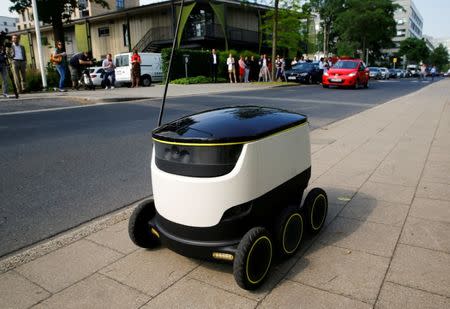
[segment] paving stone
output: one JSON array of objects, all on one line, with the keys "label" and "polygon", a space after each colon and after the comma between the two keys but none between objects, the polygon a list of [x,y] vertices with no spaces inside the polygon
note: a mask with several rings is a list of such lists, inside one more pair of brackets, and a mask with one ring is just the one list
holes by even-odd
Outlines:
[{"label": "paving stone", "polygon": [[330,204],[329,202],[328,206],[328,210],[327,215],[324,226],[326,226],[332,222],[336,217],[341,210],[343,209],[345,205],[341,204]]},{"label": "paving stone", "polygon": [[319,238],[319,241],[325,243],[354,250],[357,250],[377,255],[388,257],[392,256],[393,251],[401,230],[401,228],[382,224],[338,217],[328,226]]},{"label": "paving stone", "polygon": [[[431,161],[426,164],[423,175],[422,179],[425,181],[435,182],[439,183],[450,184],[450,162],[435,162]],[[450,158],[450,154],[446,154],[449,156]]]},{"label": "paving stone", "polygon": [[112,264],[99,272],[120,282],[152,296],[156,295],[184,276],[193,269],[198,266],[198,262],[194,260],[184,257],[166,248],[158,248],[154,250],[139,250]]},{"label": "paving stone", "polygon": [[128,220],[125,220],[110,227],[93,234],[86,238],[97,243],[118,251],[125,254],[128,254],[138,249],[138,248],[130,239],[128,233]]},{"label": "paving stone", "polygon": [[156,297],[143,307],[143,309],[158,308],[190,308],[194,309],[201,308],[255,308],[257,304],[256,301],[240,296],[225,291],[191,278],[184,278]]},{"label": "paving stone", "polygon": [[450,184],[446,184],[438,183],[431,182],[421,181],[417,189],[416,197],[419,197],[433,199],[450,201]]},{"label": "paving stone", "polygon": [[389,270],[386,280],[403,285],[419,289],[444,296],[450,297],[450,254],[401,244],[398,244],[397,248]]},{"label": "paving stone", "polygon": [[67,287],[91,274],[121,257],[122,255],[112,250],[98,245],[86,240],[80,240],[66,247],[59,249],[28,263],[16,268],[18,272],[47,290],[53,293]]},{"label": "paving stone", "polygon": [[323,308],[346,309],[351,308],[360,309],[358,308],[365,309],[372,308],[372,306],[368,304],[342,296],[330,293],[307,286],[296,282],[288,281],[284,281],[276,288],[263,300],[258,308],[265,308],[269,309],[276,308]]},{"label": "paving stone", "polygon": [[304,194],[304,199],[307,193],[313,188],[317,187],[321,188],[326,192],[328,201],[329,204],[344,205],[346,204],[353,198],[357,191],[357,187],[349,187],[338,185],[331,186],[323,183],[319,181],[313,181],[307,189]]},{"label": "paving stone", "polygon": [[68,309],[83,308],[103,308],[107,309],[118,308],[138,308],[150,300],[150,296],[147,296],[129,287],[116,282],[99,274],[94,275],[54,295],[38,305],[34,307],[35,309],[42,308],[53,308],[57,309],[62,308]]},{"label": "paving stone", "polygon": [[415,187],[405,186],[392,184],[380,183],[371,181],[367,181],[360,189],[356,196],[363,198],[367,198],[396,203],[410,204],[414,195]]},{"label": "paving stone", "polygon": [[288,278],[295,281],[324,290],[356,299],[373,304],[375,301],[389,264],[389,259],[361,252],[320,244],[315,244],[297,263],[289,273]]},{"label": "paving stone", "polygon": [[444,201],[429,199],[415,198],[411,207],[410,216],[431,220],[438,221],[450,222],[450,201]]},{"label": "paving stone", "polygon": [[441,296],[410,288],[387,282],[383,286],[375,308],[379,309],[390,308],[397,308],[420,309],[424,308],[431,309],[435,309],[450,308],[450,299]]},{"label": "paving stone", "polygon": [[14,271],[10,271],[0,275],[0,307],[11,309],[27,308],[50,296],[50,293],[21,276]]},{"label": "paving stone", "polygon": [[340,216],[350,218],[371,222],[380,223],[401,227],[405,220],[408,212],[409,206],[402,204],[359,198],[353,198],[341,213]]},{"label": "paving stone", "polygon": [[401,243],[445,252],[450,253],[450,222],[443,222],[426,220],[418,218],[409,217],[406,223],[400,239]]}]

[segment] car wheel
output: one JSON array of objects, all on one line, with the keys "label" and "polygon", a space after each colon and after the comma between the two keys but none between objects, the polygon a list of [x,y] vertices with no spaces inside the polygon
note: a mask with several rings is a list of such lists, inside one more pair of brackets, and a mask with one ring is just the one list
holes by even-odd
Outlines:
[{"label": "car wheel", "polygon": [[369,81],[366,81],[365,85],[364,83],[364,88],[367,89],[368,87]]},{"label": "car wheel", "polygon": [[275,241],[276,241],[275,245],[278,254],[282,257],[288,257],[294,255],[300,246],[301,242],[303,238],[304,230],[304,223],[303,214],[299,210],[298,205],[293,205],[285,208],[280,214],[277,219],[274,229]]},{"label": "car wheel", "polygon": [[311,84],[313,83],[313,79],[311,75],[309,75],[308,80],[309,81],[306,83]]},{"label": "car wheel", "polygon": [[313,188],[308,194],[305,199],[303,208],[305,209],[306,213],[306,226],[308,230],[311,234],[316,234],[320,232],[324,225],[327,214],[328,208],[328,201],[327,196],[324,190],[320,188]]},{"label": "car wheel", "polygon": [[233,267],[233,273],[236,283],[242,288],[248,290],[253,290],[260,286],[265,280],[270,267],[271,266],[273,251],[272,239],[267,229],[263,227],[254,227],[247,232],[239,243],[235,256]]},{"label": "car wheel", "polygon": [[142,86],[147,87],[151,86],[152,81],[151,76],[147,75],[145,75],[141,77],[141,80]]},{"label": "car wheel", "polygon": [[140,247],[145,248],[154,248],[160,244],[159,235],[158,231],[150,225],[149,221],[156,215],[156,210],[155,205],[153,200],[146,200],[137,206],[133,212],[129,220],[128,230],[130,239],[132,240],[134,244]]}]

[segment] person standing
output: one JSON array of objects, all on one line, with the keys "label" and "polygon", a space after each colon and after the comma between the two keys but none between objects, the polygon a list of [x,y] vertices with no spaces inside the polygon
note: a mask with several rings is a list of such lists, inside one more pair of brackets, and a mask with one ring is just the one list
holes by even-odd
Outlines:
[{"label": "person standing", "polygon": [[[236,75],[235,60],[231,53],[230,53],[228,58],[227,59],[227,63],[228,71],[229,75],[230,83],[236,83]],[[233,81],[233,77],[234,75],[234,79]]]},{"label": "person standing", "polygon": [[12,64],[14,80],[16,86],[19,93],[23,93],[26,89],[26,54],[24,46],[20,44],[20,36],[16,35],[12,35],[11,57],[13,60],[13,66]]},{"label": "person standing", "polygon": [[212,80],[215,84],[217,81],[217,77],[218,65],[219,61],[218,56],[216,53],[216,51],[213,47],[210,59],[211,67],[211,74]]},{"label": "person standing", "polygon": [[[104,70],[103,81],[104,86],[105,84],[105,90],[108,89],[114,89],[115,85],[115,66],[112,59],[112,54],[108,52],[106,59],[104,59],[102,63],[102,67]],[[109,80],[109,76],[111,76],[111,85],[112,86],[108,87]]]},{"label": "person standing", "polygon": [[69,59],[69,69],[71,76],[72,84],[72,88],[73,90],[77,89],[78,91],[79,87],[78,81],[80,80],[82,74],[82,70],[88,65],[92,65],[93,63],[90,59],[90,54],[88,51],[84,51],[76,54]]},{"label": "person standing", "polygon": [[291,66],[295,66],[298,62],[297,57],[293,57],[295,58],[291,61]]},{"label": "person standing", "polygon": [[436,75],[436,66],[433,65],[430,71],[432,79],[432,83],[433,82]]},{"label": "person standing", "polygon": [[134,49],[133,52],[133,54],[131,58],[131,62],[132,66],[131,73],[132,83],[131,87],[133,88],[135,87],[139,87],[140,78],[141,72],[141,58],[136,49]]},{"label": "person standing", "polygon": [[51,59],[56,68],[57,71],[60,76],[58,87],[59,91],[61,92],[65,92],[64,86],[66,71],[66,53],[63,46],[61,41],[57,41],[56,46],[52,55]]},{"label": "person standing", "polygon": [[7,59],[7,55],[6,50],[4,46],[0,46],[0,69],[2,80],[2,87],[3,97],[7,98],[9,97],[7,91],[8,93],[8,69],[7,64],[8,66]]},{"label": "person standing", "polygon": [[238,60],[239,68],[239,81],[242,83],[244,80],[245,68],[245,64],[243,56],[241,54],[239,61]]},{"label": "person standing", "polygon": [[251,67],[251,62],[248,58],[247,55],[244,60],[245,67],[244,78],[244,82],[247,83],[249,82],[249,78]]},{"label": "person standing", "polygon": [[422,63],[421,67],[420,68],[420,76],[421,80],[425,80],[426,78],[426,73],[427,67],[425,63]]}]

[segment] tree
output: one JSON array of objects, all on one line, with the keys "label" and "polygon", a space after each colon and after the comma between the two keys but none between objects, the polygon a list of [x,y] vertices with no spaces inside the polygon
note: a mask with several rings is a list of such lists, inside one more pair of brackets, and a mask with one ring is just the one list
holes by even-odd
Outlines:
[{"label": "tree", "polygon": [[322,29],[320,37],[324,37],[322,41],[324,54],[327,55],[330,49],[330,44],[335,41],[337,34],[334,27],[336,20],[340,13],[344,11],[345,7],[345,0],[311,0],[310,3],[312,10],[319,14],[321,19],[321,23]]},{"label": "tree", "polygon": [[399,55],[405,55],[408,61],[418,64],[419,62],[424,61],[429,57],[430,52],[424,40],[410,37],[404,40],[400,44]]},{"label": "tree", "polygon": [[[77,0],[36,0],[37,7],[40,21],[44,23],[50,23],[52,24],[54,40],[62,42],[65,47],[63,21],[67,22],[70,20],[70,16],[79,5]],[[20,14],[27,9],[32,7],[32,0],[9,0],[14,4],[8,9],[12,12],[14,11]],[[109,8],[108,3],[104,0],[88,0],[98,4],[105,8]]]},{"label": "tree", "polygon": [[446,65],[449,64],[449,53],[447,49],[443,44],[439,44],[439,46],[434,49],[431,53],[429,60],[430,64],[435,65],[438,69],[439,70],[443,70]]},{"label": "tree", "polygon": [[360,52],[363,57],[367,48],[375,53],[379,53],[381,49],[392,46],[392,39],[396,34],[396,23],[394,17],[394,11],[401,7],[389,0],[346,0],[344,4],[345,10],[339,13],[335,21],[335,26],[336,30],[339,34],[339,40],[345,47],[352,46],[356,47]]}]

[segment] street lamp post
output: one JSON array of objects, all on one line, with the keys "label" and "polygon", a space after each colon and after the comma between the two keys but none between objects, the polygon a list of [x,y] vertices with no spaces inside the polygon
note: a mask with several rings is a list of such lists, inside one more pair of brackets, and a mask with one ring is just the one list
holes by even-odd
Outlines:
[{"label": "street lamp post", "polygon": [[32,0],[32,6],[34,18],[35,27],[37,44],[38,55],[39,61],[39,65],[41,73],[43,90],[47,89],[47,81],[43,62],[42,51],[42,44],[41,40],[40,27],[37,7],[36,0]]}]

